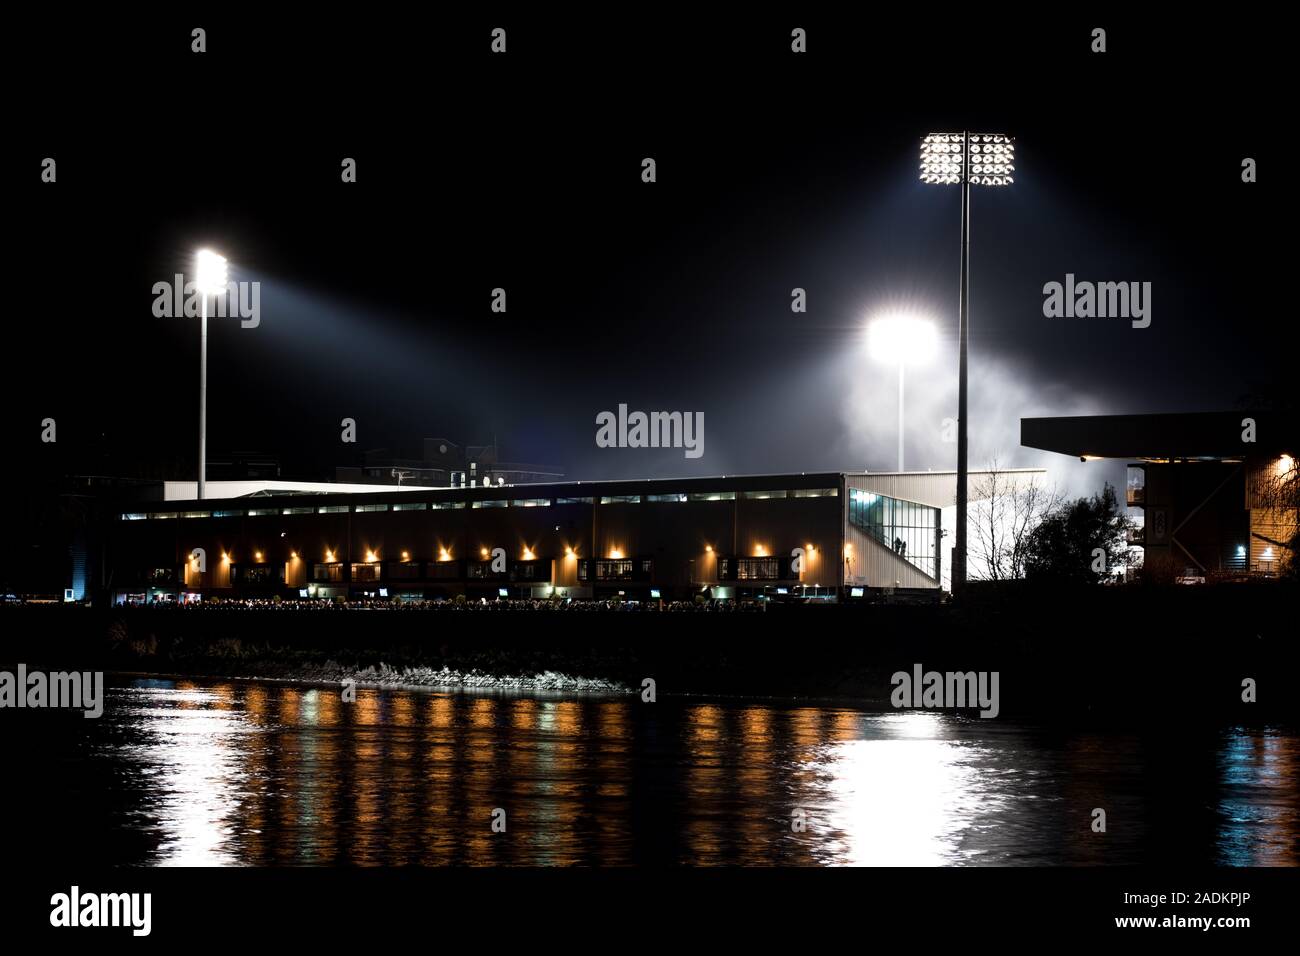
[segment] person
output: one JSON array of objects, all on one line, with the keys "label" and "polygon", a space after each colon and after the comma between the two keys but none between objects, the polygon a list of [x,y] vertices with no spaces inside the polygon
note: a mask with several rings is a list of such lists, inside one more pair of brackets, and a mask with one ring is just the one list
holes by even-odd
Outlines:
[{"label": "person", "polygon": [[900,539],[900,548],[899,553],[901,557],[906,557],[906,542]]},{"label": "person", "polygon": [[895,537],[893,544],[893,551],[896,553],[901,555],[902,551],[903,543],[899,537]]}]

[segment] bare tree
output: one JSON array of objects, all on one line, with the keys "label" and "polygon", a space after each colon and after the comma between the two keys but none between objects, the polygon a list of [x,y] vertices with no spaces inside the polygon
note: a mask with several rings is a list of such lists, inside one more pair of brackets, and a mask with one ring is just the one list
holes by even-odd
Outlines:
[{"label": "bare tree", "polygon": [[1252,535],[1284,551],[1281,566],[1284,572],[1294,576],[1300,573],[1300,563],[1296,557],[1300,542],[1300,466],[1292,456],[1283,455],[1258,467],[1252,477],[1253,507],[1263,512],[1263,519],[1256,528],[1252,528]]},{"label": "bare tree", "polygon": [[1031,533],[1044,517],[1062,505],[1065,497],[1054,487],[1048,487],[1035,475],[1029,476],[1001,469],[995,455],[972,486],[972,499],[979,504],[972,514],[970,530],[972,556],[984,566],[983,577],[989,580],[1004,580],[1024,577],[1028,545]]}]

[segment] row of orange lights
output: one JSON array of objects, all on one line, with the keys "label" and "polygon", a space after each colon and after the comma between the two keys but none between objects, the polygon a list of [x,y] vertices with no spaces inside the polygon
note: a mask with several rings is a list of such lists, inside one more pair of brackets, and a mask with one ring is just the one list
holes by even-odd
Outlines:
[{"label": "row of orange lights", "polygon": [[[452,560],[451,551],[445,547],[440,547],[438,561],[443,562]],[[535,552],[525,545],[521,554],[521,560],[536,560]],[[372,549],[366,549],[365,563],[373,563],[379,560],[378,553]],[[622,549],[615,547],[609,551],[609,558],[616,560],[625,557]],[[768,557],[767,547],[761,545],[755,545],[754,557]],[[335,551],[326,548],[324,560],[328,563],[335,563]],[[576,551],[570,546],[566,546],[564,556],[568,559],[576,558]],[[811,542],[804,547],[809,555],[816,554],[816,548]],[[481,547],[480,554],[485,560],[492,553],[487,547]],[[265,559],[263,552],[257,550],[254,554],[255,561],[261,562]],[[410,552],[404,549],[401,553],[401,560],[410,561]],[[844,552],[847,557],[852,551],[852,543],[845,543]],[[228,552],[223,552],[221,558],[223,562],[228,562],[232,559]],[[290,552],[290,560],[298,561],[299,555],[296,550]],[[711,555],[714,551],[712,545],[705,545],[705,551]]]}]

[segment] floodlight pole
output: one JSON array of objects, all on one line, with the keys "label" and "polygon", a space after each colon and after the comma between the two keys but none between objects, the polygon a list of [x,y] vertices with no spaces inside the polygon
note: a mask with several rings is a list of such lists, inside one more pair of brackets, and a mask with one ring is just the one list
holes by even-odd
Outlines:
[{"label": "floodlight pole", "polygon": [[899,366],[898,393],[898,471],[902,472],[904,468],[904,376],[905,362],[900,359]]},{"label": "floodlight pole", "polygon": [[207,292],[200,290],[201,300],[200,361],[199,410],[199,440],[198,463],[197,498],[201,500],[205,498],[206,451],[206,403],[207,381]]},{"label": "floodlight pole", "polygon": [[970,132],[963,132],[963,159],[961,167],[961,228],[959,298],[959,379],[957,452],[956,531],[951,577],[952,592],[957,593],[965,586],[967,565],[968,456],[968,406],[967,402],[968,380],[968,338],[970,203]]}]

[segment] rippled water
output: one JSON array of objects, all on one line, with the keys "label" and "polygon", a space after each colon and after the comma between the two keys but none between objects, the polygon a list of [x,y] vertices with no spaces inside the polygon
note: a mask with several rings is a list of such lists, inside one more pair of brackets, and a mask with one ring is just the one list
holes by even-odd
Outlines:
[{"label": "rippled water", "polygon": [[[894,864],[1072,864],[1162,862],[1295,865],[1299,859],[1298,737],[1272,729],[1227,728],[1182,732],[1176,722],[1156,733],[1079,733],[929,713],[879,713],[838,706],[625,698],[557,699],[406,690],[360,690],[355,703],[343,703],[337,689],[248,682],[139,681],[112,689],[103,719],[79,723],[78,762],[90,766],[77,801],[93,800],[107,862],[158,864]],[[1106,809],[1107,833],[1092,833],[1092,809]],[[496,809],[505,810],[506,833],[493,833]]]}]

